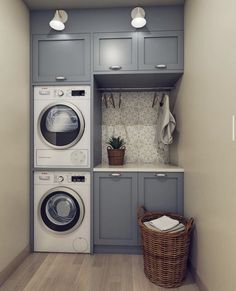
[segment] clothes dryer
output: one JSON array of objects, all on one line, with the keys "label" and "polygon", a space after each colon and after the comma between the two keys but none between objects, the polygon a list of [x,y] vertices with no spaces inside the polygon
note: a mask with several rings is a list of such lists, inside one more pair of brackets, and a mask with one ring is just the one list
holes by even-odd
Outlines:
[{"label": "clothes dryer", "polygon": [[90,234],[91,230],[90,223],[90,173],[74,172],[35,172],[34,177],[34,251],[43,252],[57,252],[90,253]]},{"label": "clothes dryer", "polygon": [[34,167],[63,167],[90,168],[90,86],[54,86],[42,87],[36,86],[34,89]]}]

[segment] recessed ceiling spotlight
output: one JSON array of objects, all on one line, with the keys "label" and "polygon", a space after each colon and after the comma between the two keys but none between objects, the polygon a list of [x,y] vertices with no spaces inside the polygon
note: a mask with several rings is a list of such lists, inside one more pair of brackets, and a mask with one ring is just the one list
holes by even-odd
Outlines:
[{"label": "recessed ceiling spotlight", "polygon": [[67,15],[66,11],[62,10],[56,10],[54,17],[50,22],[49,24],[51,28],[55,29],[53,30],[61,31],[65,29],[65,24],[68,19],[68,13]]},{"label": "recessed ceiling spotlight", "polygon": [[132,22],[131,20],[131,25],[136,28],[141,28],[145,26],[146,24],[145,13],[144,9],[140,7],[138,7],[134,8],[131,12]]}]

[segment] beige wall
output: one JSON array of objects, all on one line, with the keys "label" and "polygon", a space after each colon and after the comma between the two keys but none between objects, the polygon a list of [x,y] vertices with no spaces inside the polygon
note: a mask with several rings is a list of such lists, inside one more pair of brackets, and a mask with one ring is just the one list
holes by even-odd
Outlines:
[{"label": "beige wall", "polygon": [[195,217],[196,223],[192,261],[202,281],[210,291],[236,291],[235,275],[236,249],[236,142],[232,142],[231,125],[232,114],[236,114],[236,97],[235,93],[236,75],[236,1],[232,0],[227,1],[217,0],[187,0],[185,10],[185,73],[181,83],[175,107],[175,111],[178,121],[179,138],[176,144],[177,154],[171,158],[185,168],[185,215]]},{"label": "beige wall", "polygon": [[0,272],[28,245],[29,241],[29,14],[28,10],[21,0],[1,0],[0,50],[0,131],[1,135],[0,150]]}]

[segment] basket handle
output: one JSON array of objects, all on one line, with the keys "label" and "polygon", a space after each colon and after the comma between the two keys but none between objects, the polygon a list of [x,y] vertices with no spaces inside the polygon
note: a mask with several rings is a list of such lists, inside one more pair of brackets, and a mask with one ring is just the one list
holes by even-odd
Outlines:
[{"label": "basket handle", "polygon": [[189,229],[190,231],[193,225],[194,221],[194,219],[193,218],[190,218],[188,224],[187,222],[186,230],[188,233]]},{"label": "basket handle", "polygon": [[147,213],[146,207],[145,209],[144,205],[140,206],[137,208],[137,218],[140,219],[145,213],[146,211]]}]

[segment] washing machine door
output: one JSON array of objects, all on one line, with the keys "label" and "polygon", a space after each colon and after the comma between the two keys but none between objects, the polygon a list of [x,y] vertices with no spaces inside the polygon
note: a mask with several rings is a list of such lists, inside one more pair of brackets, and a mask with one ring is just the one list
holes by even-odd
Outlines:
[{"label": "washing machine door", "polygon": [[75,106],[67,102],[62,102],[60,103],[55,103],[51,104],[44,108],[39,117],[38,123],[38,127],[39,133],[44,142],[53,148],[62,149],[68,148],[72,146],[78,142],[81,138],[84,132],[85,124],[83,116],[80,110]]},{"label": "washing machine door", "polygon": [[72,231],[79,227],[83,220],[85,211],[83,202],[81,198],[78,193],[71,189],[66,187],[57,187],[47,192],[42,198],[39,205],[39,216],[43,225],[47,227],[51,231],[59,233],[71,232]]}]

